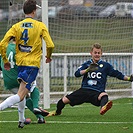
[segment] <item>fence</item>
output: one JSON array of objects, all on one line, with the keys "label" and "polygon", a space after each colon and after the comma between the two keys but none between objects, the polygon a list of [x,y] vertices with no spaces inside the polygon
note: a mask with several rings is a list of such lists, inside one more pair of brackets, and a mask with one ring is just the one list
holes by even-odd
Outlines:
[{"label": "fence", "polygon": [[[54,102],[56,102],[61,96],[69,93],[79,88],[81,84],[81,78],[76,78],[74,77],[74,73],[79,66],[85,61],[89,59],[91,57],[89,53],[63,53],[57,54],[59,53],[54,53],[52,59],[53,59],[49,66],[50,76],[50,97],[51,103]],[[115,69],[117,69],[126,75],[131,75],[132,72],[133,74],[133,53],[104,53],[101,59],[110,63],[114,66]],[[133,83],[125,81],[121,81],[115,78],[109,77],[108,77],[106,89],[109,94],[109,97],[112,99],[120,98],[125,97],[132,97],[133,95]],[[45,94],[43,94],[45,88],[43,88],[43,83],[42,76],[43,78],[42,72],[42,68],[40,68],[39,75],[37,80],[37,84],[41,91],[41,102],[43,105],[43,95],[45,98]],[[4,93],[0,95],[0,98],[9,96],[9,93],[8,95]]]}]

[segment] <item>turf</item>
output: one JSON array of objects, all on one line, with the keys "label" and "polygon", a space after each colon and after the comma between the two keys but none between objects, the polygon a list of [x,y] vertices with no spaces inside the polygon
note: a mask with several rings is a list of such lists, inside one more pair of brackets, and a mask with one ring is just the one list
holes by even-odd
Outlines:
[{"label": "turf", "polygon": [[[14,132],[21,133],[50,133],[133,133],[133,119],[132,115],[133,115],[132,107],[133,99],[129,99],[125,98],[125,99],[114,100],[112,109],[108,111],[105,115],[101,116],[99,113],[99,107],[96,107],[89,104],[83,104],[78,106],[72,107],[68,105],[63,109],[62,115],[58,116],[47,117],[45,118],[46,122],[46,124],[36,124],[37,120],[35,116],[27,109],[26,110],[26,117],[28,117],[32,119],[32,123],[28,125],[27,125],[22,129],[18,129],[17,126],[17,122],[18,118],[17,109],[7,109],[4,111],[0,112],[0,129],[1,133],[8,133],[6,132],[12,133],[16,133]],[[48,108],[49,111],[54,110],[55,110],[56,106],[54,103],[49,110]]]}]

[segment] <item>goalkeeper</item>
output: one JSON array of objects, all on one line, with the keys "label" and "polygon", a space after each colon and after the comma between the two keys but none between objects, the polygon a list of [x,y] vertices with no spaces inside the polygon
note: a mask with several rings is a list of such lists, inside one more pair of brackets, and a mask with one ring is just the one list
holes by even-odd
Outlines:
[{"label": "goalkeeper", "polygon": [[[18,67],[17,67],[15,58],[15,54],[16,54],[15,50],[16,44],[15,46],[15,41],[13,38],[13,42],[8,44],[7,51],[7,56],[10,62],[11,66],[11,67],[10,71],[5,70],[4,68],[4,64],[2,58],[0,61],[1,61],[0,66],[2,67],[0,67],[3,75],[4,85],[5,89],[8,90],[14,94],[17,94],[19,86],[19,84],[17,80]],[[30,110],[30,111],[34,112],[33,111],[34,108],[38,108],[38,103],[40,95],[39,89],[36,86],[36,82],[34,82],[34,84],[32,86],[30,97],[28,95],[26,98],[26,105]],[[21,121],[21,119],[25,119],[25,121],[24,124],[29,124],[31,122],[30,119],[26,119],[24,118],[24,111],[22,107],[25,106],[25,99],[19,103],[18,104],[19,121]],[[40,114],[36,114],[36,116],[38,120],[37,122],[40,123],[45,123],[44,117]],[[0,57],[1,59],[1,55]]]},{"label": "goalkeeper", "polygon": [[65,96],[61,99],[58,102],[56,111],[51,111],[48,116],[60,115],[62,111],[66,104],[70,104],[72,106],[79,105],[85,103],[91,103],[92,105],[100,107],[100,114],[103,115],[110,109],[111,109],[113,102],[108,100],[108,95],[105,90],[107,78],[107,76],[115,77],[121,80],[130,81],[132,82],[133,80],[133,75],[132,75],[129,77],[124,75],[119,71],[114,69],[112,65],[106,62],[101,59],[102,53],[102,49],[100,44],[97,43],[93,45],[90,53],[92,57],[93,58],[89,60],[84,63],[76,70],[75,75],[76,77],[80,77],[83,76],[81,87],[81,88]]}]

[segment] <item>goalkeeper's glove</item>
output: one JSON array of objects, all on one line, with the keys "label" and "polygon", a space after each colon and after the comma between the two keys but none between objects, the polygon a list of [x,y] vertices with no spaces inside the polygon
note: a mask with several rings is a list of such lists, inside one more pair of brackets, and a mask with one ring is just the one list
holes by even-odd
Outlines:
[{"label": "goalkeeper's glove", "polygon": [[98,64],[96,63],[91,63],[90,65],[86,70],[86,72],[90,72],[98,70]]},{"label": "goalkeeper's glove", "polygon": [[128,81],[129,81],[133,82],[133,74],[131,75],[130,76],[129,78],[128,76]]}]

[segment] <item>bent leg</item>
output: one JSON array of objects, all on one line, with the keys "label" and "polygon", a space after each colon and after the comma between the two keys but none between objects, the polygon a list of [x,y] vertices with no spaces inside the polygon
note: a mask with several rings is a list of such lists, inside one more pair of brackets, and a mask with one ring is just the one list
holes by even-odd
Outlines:
[{"label": "bent leg", "polygon": [[22,82],[21,81],[17,95],[18,94],[19,95],[21,102],[23,100],[28,93],[29,91],[26,87],[26,83]]},{"label": "bent leg", "polygon": [[100,102],[100,106],[103,107],[108,101],[108,94],[104,92],[103,92],[99,95],[98,99]]},{"label": "bent leg", "polygon": [[57,114],[61,114],[62,109],[64,108],[66,104],[70,103],[69,99],[68,98],[64,96],[63,98],[59,100],[57,104],[57,108],[56,112]]},{"label": "bent leg", "polygon": [[70,103],[69,99],[65,96],[63,98],[58,101],[56,107],[58,108],[56,110],[49,112],[49,115],[47,116],[51,116],[60,115],[62,111],[62,110],[65,106],[66,104]]},{"label": "bent leg", "polygon": [[19,102],[20,102],[20,98],[18,94],[16,94],[14,95],[9,97],[4,101],[0,104],[0,110],[3,110],[10,107],[15,104]]},{"label": "bent leg", "polygon": [[110,109],[111,109],[113,102],[112,101],[108,101],[108,94],[104,92],[100,94],[98,98],[101,102],[100,103],[101,107],[100,114],[103,115]]},{"label": "bent leg", "polygon": [[[33,91],[31,92],[31,96],[30,97],[26,99],[26,105],[30,110],[33,114],[34,113],[33,109],[35,108],[39,108],[39,105],[38,105],[40,97],[40,93],[38,89],[38,88],[35,87]],[[40,119],[40,122],[39,123],[45,123],[44,118],[41,114],[36,114],[36,116],[39,122]],[[43,122],[41,122],[41,121],[42,121]]]}]

